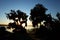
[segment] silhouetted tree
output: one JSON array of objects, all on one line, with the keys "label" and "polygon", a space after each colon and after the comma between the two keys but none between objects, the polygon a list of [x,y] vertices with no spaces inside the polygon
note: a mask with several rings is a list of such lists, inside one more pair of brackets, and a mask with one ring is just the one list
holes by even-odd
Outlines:
[{"label": "silhouetted tree", "polygon": [[32,21],[33,26],[35,27],[35,25],[36,25],[45,19],[46,15],[45,13],[47,9],[48,8],[46,8],[41,4],[36,4],[36,5],[32,10],[31,8],[30,18]]},{"label": "silhouetted tree", "polygon": [[[11,11],[11,12],[5,15],[7,15],[7,19],[8,17],[9,19],[14,21],[14,23],[17,22],[18,24],[18,20],[22,26],[23,23],[25,23],[25,26],[27,26],[27,19],[28,15],[25,15],[27,14],[19,10],[16,11],[12,10]],[[22,18],[22,23],[21,21]],[[16,20],[16,18],[17,18],[17,19]]]}]

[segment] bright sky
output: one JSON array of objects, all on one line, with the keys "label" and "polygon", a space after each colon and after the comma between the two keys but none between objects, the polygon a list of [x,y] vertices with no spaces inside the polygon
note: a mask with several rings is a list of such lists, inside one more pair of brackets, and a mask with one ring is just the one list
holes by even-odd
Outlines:
[{"label": "bright sky", "polygon": [[28,15],[30,14],[30,10],[35,6],[35,4],[39,3],[44,5],[48,10],[46,13],[52,13],[52,16],[55,17],[56,13],[59,12],[60,12],[60,0],[0,0],[0,24],[8,24],[10,20],[7,19],[5,13],[11,12],[10,11],[11,9],[15,10],[19,10],[18,9],[24,12]]}]

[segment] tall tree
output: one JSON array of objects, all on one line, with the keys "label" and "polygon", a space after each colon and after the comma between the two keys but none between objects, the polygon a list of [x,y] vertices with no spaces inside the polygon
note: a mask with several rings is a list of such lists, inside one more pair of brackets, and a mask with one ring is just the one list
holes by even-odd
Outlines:
[{"label": "tall tree", "polygon": [[32,21],[33,26],[37,25],[39,23],[44,20],[46,16],[45,11],[46,13],[47,8],[46,8],[41,4],[36,4],[36,5],[32,10],[31,8],[30,18]]}]

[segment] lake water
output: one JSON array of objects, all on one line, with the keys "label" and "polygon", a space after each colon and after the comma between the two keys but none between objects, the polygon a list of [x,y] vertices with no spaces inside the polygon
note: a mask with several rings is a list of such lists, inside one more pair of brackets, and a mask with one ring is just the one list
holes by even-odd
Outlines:
[{"label": "lake water", "polygon": [[[31,32],[33,31],[31,30],[38,28],[36,27],[32,27],[32,25],[29,25],[26,27],[25,28],[28,33]],[[0,26],[1,27],[5,27],[6,29],[6,31],[13,33],[13,30],[16,28],[13,28],[7,29],[7,26]]]}]

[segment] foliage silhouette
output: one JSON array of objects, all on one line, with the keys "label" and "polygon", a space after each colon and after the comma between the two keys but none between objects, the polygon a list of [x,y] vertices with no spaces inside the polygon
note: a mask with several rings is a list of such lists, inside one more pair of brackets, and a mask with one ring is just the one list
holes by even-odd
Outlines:
[{"label": "foliage silhouette", "polygon": [[10,10],[12,11],[8,14],[6,14],[7,16],[7,18],[11,19],[9,20],[14,20],[15,23],[16,19],[14,19],[18,16],[16,16],[16,12],[14,10]]},{"label": "foliage silhouette", "polygon": [[[16,28],[13,30],[13,34],[7,39],[10,40],[12,39],[13,40],[31,40],[33,39],[29,37],[27,33],[25,27],[24,29],[22,25],[24,22],[26,27],[27,25],[27,19],[28,15],[25,14],[27,13],[22,12],[19,10],[16,11],[12,10],[11,11],[11,12],[6,14],[7,18],[10,18],[8,19],[15,21],[13,23],[9,23],[8,25],[9,27],[7,28]],[[19,21],[20,24],[18,24]],[[17,24],[16,25],[16,23],[17,23]]]},{"label": "foliage silhouette", "polygon": [[[21,24],[20,24],[21,26],[24,22],[26,27],[27,25],[27,19],[28,15],[25,14],[27,13],[22,12],[19,10],[16,11],[12,10],[11,11],[11,12],[5,15],[7,15],[7,18],[11,19],[15,22],[13,23],[17,22],[18,24],[18,20]],[[22,22],[21,20],[22,18]],[[16,20],[16,18],[17,18],[17,19]]]},{"label": "foliage silhouette", "polygon": [[44,20],[46,16],[45,11],[46,13],[47,8],[46,8],[41,4],[36,4],[36,6],[32,9],[31,10],[30,16],[30,20],[32,20],[32,23],[35,28],[35,23],[37,26],[38,23],[42,23],[40,22]]},{"label": "foliage silhouette", "polygon": [[[20,23],[23,23],[24,21],[25,25],[26,27],[27,25],[27,19],[28,15],[25,14],[27,13],[24,13],[19,10],[17,10],[18,15],[18,19]],[[22,17],[23,22],[20,22],[20,21]]]}]

